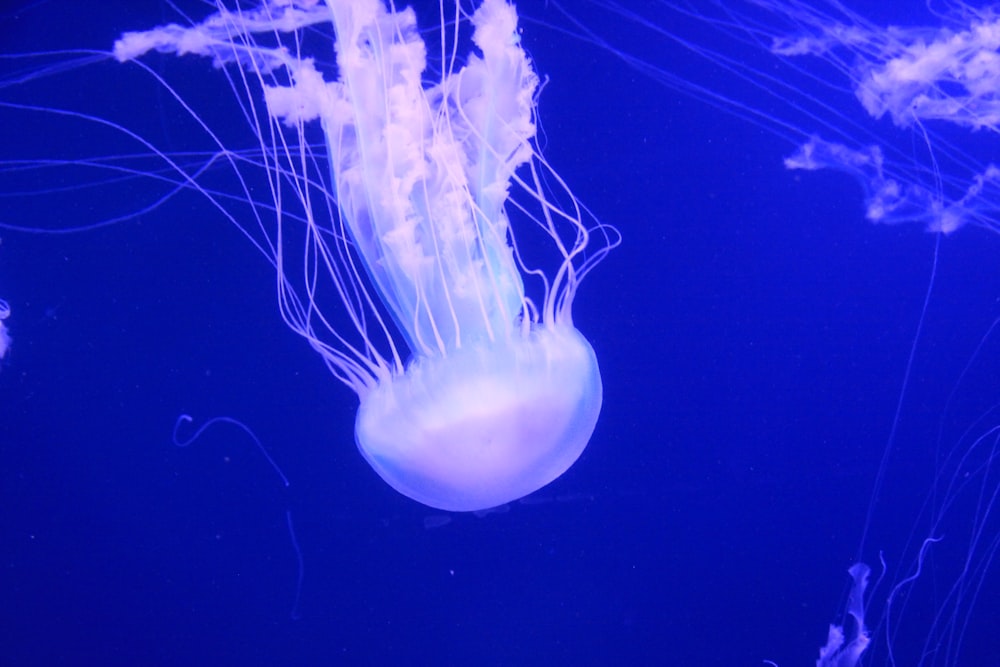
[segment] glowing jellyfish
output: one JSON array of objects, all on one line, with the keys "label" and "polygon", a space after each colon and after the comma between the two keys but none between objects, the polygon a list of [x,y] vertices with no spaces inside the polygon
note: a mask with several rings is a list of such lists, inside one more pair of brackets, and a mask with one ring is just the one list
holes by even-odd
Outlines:
[{"label": "glowing jellyfish", "polygon": [[[645,59],[630,45],[615,44],[593,25],[573,21],[578,36],[611,51],[659,82],[733,113],[763,127],[796,147],[784,162],[789,169],[836,169],[855,177],[865,192],[867,219],[877,223],[919,222],[931,231],[951,232],[965,224],[1000,230],[1000,170],[992,162],[991,152],[975,150],[995,143],[995,133],[1000,127],[1000,51],[998,47],[1000,21],[995,10],[958,5],[952,12],[937,15],[940,27],[878,26],[838,1],[788,2],[781,0],[714,2],[698,6],[661,0],[641,9],[603,0],[593,0],[593,5],[644,30],[649,43],[656,43],[663,57]],[[948,125],[974,133],[964,148],[955,142]],[[712,69],[694,74],[684,73],[692,61]],[[890,132],[884,119],[909,132]],[[646,41],[632,37],[631,45]]]},{"label": "glowing jellyfish", "polygon": [[[997,131],[1000,127],[1000,20],[991,12],[978,13],[971,9],[954,27],[946,25],[935,30],[895,28],[882,29],[866,24],[849,25],[807,9],[796,14],[801,24],[799,35],[773,40],[772,52],[783,57],[809,56],[839,60],[839,51],[845,50],[853,57],[846,72],[858,101],[874,120],[888,116],[895,125],[922,133],[932,154],[939,149],[926,134],[927,123],[942,122],[975,131]],[[939,186],[898,179],[887,173],[881,147],[876,144],[859,150],[817,137],[812,138],[785,162],[792,169],[833,168],[853,174],[866,189],[867,217],[874,222],[921,219],[931,231],[951,232],[969,222],[997,229],[999,169],[990,162],[968,176],[968,186],[953,195],[944,194]]]},{"label": "glowing jellyfish", "polygon": [[[502,0],[486,0],[472,16],[474,52],[462,66],[450,55],[459,46],[458,7],[450,39],[442,26],[440,79],[427,86],[427,51],[412,10],[387,11],[381,0],[273,0],[251,10],[222,8],[197,26],[170,25],[123,35],[113,50],[118,61],[132,61],[152,50],[211,57],[216,67],[235,66],[236,89],[259,85],[263,100],[247,89],[242,104],[260,140],[260,159],[268,173],[277,225],[262,244],[277,269],[279,301],[285,321],[320,353],[333,373],[360,395],[355,435],[361,452],[380,476],[398,491],[429,506],[450,510],[479,510],[517,499],[556,479],[577,460],[593,432],[602,403],[601,379],[593,349],[573,326],[571,310],[581,278],[608,247],[606,235],[596,250],[579,208],[534,147],[537,76],[519,41],[515,8]],[[507,211],[532,220],[557,253],[555,266],[529,266],[516,242]],[[537,302],[526,291],[525,277],[542,283]],[[316,40],[318,30],[332,26],[336,44]],[[565,209],[545,189],[554,186],[564,189]],[[330,303],[343,307],[348,320],[331,311]]]},{"label": "glowing jellyfish", "polygon": [[10,347],[11,339],[7,329],[3,321],[8,318],[10,314],[10,308],[8,303],[4,300],[0,298],[0,360],[5,357]]}]

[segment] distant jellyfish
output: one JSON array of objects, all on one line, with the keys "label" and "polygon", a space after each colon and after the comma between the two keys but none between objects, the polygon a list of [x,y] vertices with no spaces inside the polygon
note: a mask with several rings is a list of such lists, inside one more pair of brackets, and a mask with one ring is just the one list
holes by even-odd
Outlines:
[{"label": "distant jellyfish", "polygon": [[[246,116],[232,121],[250,125],[260,144],[255,155],[238,154],[219,143],[219,161],[227,161],[246,188],[242,173],[262,166],[272,197],[252,207],[255,218],[231,217],[272,261],[277,273],[278,300],[284,320],[320,353],[330,370],[361,397],[356,424],[357,446],[377,473],[398,491],[424,504],[446,510],[484,510],[524,496],[559,477],[577,460],[594,430],[602,404],[601,378],[593,349],[573,325],[572,308],[581,280],[615,241],[613,229],[587,223],[585,211],[539,153],[535,143],[538,78],[520,43],[515,8],[503,0],[487,0],[471,15],[473,52],[463,64],[453,59],[464,20],[456,4],[454,21],[442,26],[436,71],[428,71],[428,53],[412,8],[388,11],[381,0],[267,0],[255,9],[223,7],[196,26],[169,25],[123,35],[113,50],[118,61],[136,61],[149,51],[207,56],[228,75]],[[196,188],[224,209],[227,201],[199,181],[199,175],[179,167],[186,186]],[[539,261],[539,243],[554,253]],[[260,220],[277,218],[272,228]]]},{"label": "distant jellyfish", "polygon": [[[734,0],[695,4],[661,0],[640,6],[608,0],[591,0],[586,4],[609,19],[585,22],[570,14],[570,31],[617,56],[660,83],[748,120],[793,146],[784,164],[791,169],[833,169],[852,175],[863,188],[868,220],[884,224],[916,222],[930,231],[949,233],[969,224],[1000,232],[1000,169],[994,163],[1000,126],[1000,15],[993,6],[978,9],[960,2],[945,12],[929,12],[938,25],[915,25],[908,15],[898,17],[909,25],[879,26],[840,1]],[[613,19],[626,22],[632,30],[615,30]],[[968,133],[966,145],[956,142],[956,130]],[[638,45],[656,44],[654,51],[641,52]],[[614,41],[625,34],[628,41]]]},{"label": "distant jellyfish", "polygon": [[843,625],[830,625],[826,644],[822,648],[815,667],[853,667],[858,664],[871,641],[870,636],[865,620],[865,594],[871,569],[863,563],[856,563],[847,570],[853,581],[846,610],[847,622]]},{"label": "distant jellyfish", "polygon": [[957,176],[949,174],[947,191],[939,165],[933,164],[939,152],[944,160],[953,148],[933,140],[926,127],[938,122],[985,134],[1000,131],[1000,17],[991,11],[977,12],[970,8],[936,28],[882,28],[858,21],[851,13],[835,19],[805,7],[794,14],[800,26],[794,35],[773,38],[772,53],[787,58],[810,56],[835,63],[846,62],[845,72],[858,102],[873,119],[887,117],[899,128],[913,130],[925,143],[929,156],[926,182],[893,173],[879,144],[855,148],[821,138],[821,129],[786,160],[786,167],[800,169],[832,168],[854,175],[866,190],[867,216],[872,222],[922,221],[930,231],[949,233],[966,224],[977,224],[1000,232],[1000,170],[991,162],[973,168],[963,188],[952,186]]},{"label": "distant jellyfish", "polygon": [[0,298],[0,360],[5,357],[10,347],[11,342],[11,338],[4,322],[10,315],[11,311],[8,303],[4,300]]}]

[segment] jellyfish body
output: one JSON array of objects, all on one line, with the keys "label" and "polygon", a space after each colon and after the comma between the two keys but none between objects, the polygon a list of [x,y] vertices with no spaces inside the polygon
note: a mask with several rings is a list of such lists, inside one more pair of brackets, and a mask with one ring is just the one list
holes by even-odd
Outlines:
[{"label": "jellyfish body", "polygon": [[[579,280],[603,251],[583,256],[590,234],[575,206],[565,211],[547,199],[540,173],[548,169],[534,147],[537,77],[518,39],[516,10],[502,0],[486,0],[472,16],[474,52],[463,65],[447,58],[439,82],[425,86],[427,51],[412,10],[388,11],[380,0],[266,2],[256,10],[224,10],[193,27],[167,26],[124,35],[114,50],[119,61],[133,60],[150,50],[211,56],[218,67],[233,64],[259,82],[267,110],[253,114],[272,187],[277,226],[264,243],[278,272],[279,300],[285,320],[317,349],[334,373],[357,392],[361,401],[356,424],[357,445],[378,474],[400,492],[427,505],[448,510],[481,510],[524,496],[557,478],[579,457],[594,430],[603,398],[595,352],[572,325],[571,305]],[[512,189],[524,195],[515,205],[520,214],[533,222],[558,251],[558,265],[553,272],[529,267],[519,258],[507,212]],[[331,25],[336,38],[336,79],[332,80],[301,47],[305,29]],[[323,309],[324,292],[344,308],[354,340]],[[291,237],[304,239],[300,282],[287,262]],[[538,305],[526,294],[524,276],[541,276],[544,293]],[[322,151],[306,135],[315,123],[322,128]],[[264,33],[285,46],[259,45],[254,36]],[[290,192],[297,211],[289,212],[284,192]],[[522,180],[516,173],[522,166],[532,177]]]},{"label": "jellyfish body", "polygon": [[497,344],[468,346],[439,358],[416,358],[403,375],[384,383],[362,400],[355,427],[360,451],[381,477],[401,493],[432,507],[450,510],[472,510],[489,508],[525,496],[560,476],[580,455],[594,430],[601,405],[601,382],[595,355],[586,340],[572,327],[548,327],[530,335]]}]

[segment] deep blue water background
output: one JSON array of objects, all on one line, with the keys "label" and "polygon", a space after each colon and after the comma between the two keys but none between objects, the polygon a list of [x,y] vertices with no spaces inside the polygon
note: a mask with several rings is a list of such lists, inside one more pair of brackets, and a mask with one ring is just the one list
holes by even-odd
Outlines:
[{"label": "deep blue water background", "polygon": [[[574,309],[576,324],[597,350],[606,389],[604,411],[588,450],[568,473],[531,499],[490,516],[454,515],[448,525],[427,529],[443,516],[392,492],[365,464],[352,442],[356,396],[330,378],[318,357],[281,323],[274,300],[272,270],[220,216],[193,195],[117,227],[67,236],[0,234],[0,295],[11,303],[13,348],[0,373],[0,665],[102,664],[727,665],[811,665],[842,602],[893,417],[931,270],[936,238],[913,226],[875,227],[864,220],[859,186],[840,174],[788,172],[780,160],[792,148],[752,125],[656,84],[603,50],[526,21],[524,40],[546,82],[540,109],[546,156],[595,214],[622,230],[623,244],[587,279]],[[985,230],[965,229],[941,241],[938,273],[884,486],[862,557],[897,557],[932,478],[942,406],[1000,306],[1000,239]],[[144,28],[174,15],[154,1],[101,3],[45,2],[0,14],[0,52],[69,47],[107,48],[122,30]],[[154,105],[105,66],[103,84],[49,90],[48,104],[109,106],[177,142]],[[990,340],[962,388],[943,437],[946,446],[994,397],[1000,345]],[[4,125],[0,159],[88,148],[89,134],[62,135],[41,121],[31,127]],[[227,414],[251,426],[292,483],[286,489],[244,433],[220,426],[186,449],[171,444],[172,426],[182,412],[200,420]],[[997,585],[983,592],[962,664],[997,664],[998,639],[988,633]],[[94,198],[45,214],[65,226],[122,203]],[[305,567],[297,620],[291,620],[298,566],[285,521],[290,510]],[[197,62],[199,95],[225,94],[207,63]],[[2,203],[4,220],[31,224],[35,212]],[[601,26],[627,45],[629,25]],[[658,46],[635,44],[651,60]]]}]

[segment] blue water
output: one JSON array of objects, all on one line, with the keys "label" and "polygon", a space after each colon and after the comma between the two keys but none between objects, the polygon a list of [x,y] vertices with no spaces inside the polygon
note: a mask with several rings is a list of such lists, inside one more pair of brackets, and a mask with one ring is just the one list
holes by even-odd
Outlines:
[{"label": "blue water", "polygon": [[[352,442],[356,396],[330,378],[319,359],[277,317],[272,270],[228,223],[193,195],[111,228],[61,237],[0,233],[0,295],[11,303],[12,350],[0,370],[0,665],[761,665],[811,665],[842,605],[892,422],[931,271],[936,237],[914,226],[874,227],[864,220],[859,186],[840,174],[785,171],[781,160],[790,150],[765,130],[659,85],[603,50],[526,21],[523,38],[547,84],[539,105],[545,155],[596,216],[620,228],[624,243],[584,283],[573,317],[598,354],[604,379],[605,407],[587,452],[567,474],[528,500],[487,516],[443,515],[400,496],[374,475]],[[941,240],[937,275],[887,470],[861,557],[874,564],[881,549],[895,568],[932,480],[937,456],[995,399],[1000,345],[991,338],[960,386],[957,380],[1000,309],[1000,238],[970,227]],[[157,3],[105,2],[89,16],[81,4],[52,1],[0,12],[0,51],[11,52],[72,46],[107,48],[121,30],[144,28],[175,15]],[[996,576],[986,579],[958,664],[997,664],[1000,640],[990,629],[999,592]],[[202,420],[226,414],[249,425],[291,481],[287,490],[245,433],[220,425],[187,449],[172,445],[173,422],[183,412]],[[93,138],[48,132],[42,122],[30,128],[5,128],[0,158],[23,155],[29,145],[52,157]],[[148,98],[132,104],[122,97],[117,108],[179,150],[184,145]],[[945,587],[921,600],[898,644],[916,643]],[[90,105],[95,94],[120,94],[131,78],[65,91],[67,106]],[[47,215],[67,226],[115,203],[93,198]],[[219,77],[202,61],[166,66],[200,72],[202,96]],[[285,520],[290,511],[305,570],[297,606],[297,557]],[[31,222],[33,212],[6,207],[5,219]]]}]

